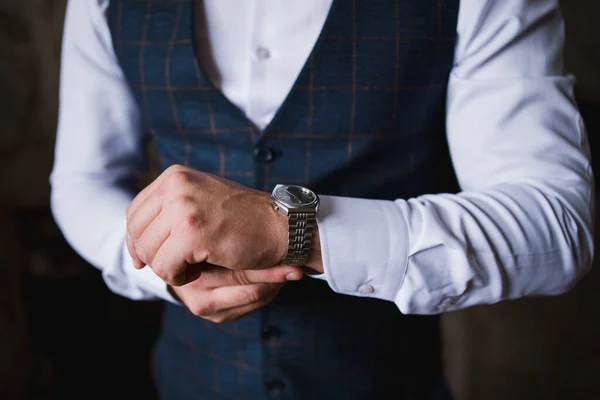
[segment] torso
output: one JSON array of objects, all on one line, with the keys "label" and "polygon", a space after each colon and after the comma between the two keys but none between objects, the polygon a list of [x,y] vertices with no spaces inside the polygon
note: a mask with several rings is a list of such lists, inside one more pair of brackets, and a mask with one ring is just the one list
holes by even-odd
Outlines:
[{"label": "torso", "polygon": [[[192,22],[192,0],[149,1],[113,0],[110,17],[116,51],[142,110],[146,130],[155,147],[161,170],[177,162],[263,190],[270,190],[278,183],[302,184],[319,193],[369,198],[390,199],[453,190],[442,175],[452,171],[445,142],[444,113],[446,87],[453,56],[458,0],[370,0],[335,0],[320,36],[289,93],[263,130],[258,127],[212,83],[205,61],[200,69],[195,55],[201,33]],[[434,384],[442,382],[436,317],[404,317],[392,303],[337,295],[322,281],[306,279],[284,288],[274,303],[232,324],[219,326],[195,317],[181,307],[168,305],[156,358],[156,371],[161,393],[199,398],[244,397],[254,398],[331,399],[403,398],[429,398]],[[272,149],[274,157],[268,161],[262,156]]]}]

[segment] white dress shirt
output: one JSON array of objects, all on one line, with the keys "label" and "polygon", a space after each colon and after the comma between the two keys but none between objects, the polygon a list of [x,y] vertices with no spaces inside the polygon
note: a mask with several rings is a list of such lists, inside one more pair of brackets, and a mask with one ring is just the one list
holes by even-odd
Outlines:
[{"label": "white dress shirt", "polygon": [[[449,80],[447,104],[447,139],[462,192],[458,194],[438,194],[388,201],[322,196],[318,219],[325,273],[323,277],[334,291],[351,295],[373,297],[395,302],[403,313],[430,314],[530,295],[558,294],[570,288],[586,271],[592,261],[593,180],[585,131],[573,98],[574,79],[563,70],[563,21],[556,0],[461,0],[454,65]],[[138,111],[114,53],[110,33],[104,16],[109,0],[69,0],[63,41],[59,121],[55,165],[51,176],[53,213],[67,240],[87,261],[101,269],[110,290],[133,299],[163,298],[174,302],[163,282],[148,268],[135,270],[125,245],[125,210],[135,194],[125,190],[120,182],[140,173],[142,156]],[[267,125],[283,101],[308,56],[322,28],[332,0],[205,0],[206,36],[213,53],[201,54],[203,64],[211,56],[215,69],[209,73],[222,92],[260,128]]]}]

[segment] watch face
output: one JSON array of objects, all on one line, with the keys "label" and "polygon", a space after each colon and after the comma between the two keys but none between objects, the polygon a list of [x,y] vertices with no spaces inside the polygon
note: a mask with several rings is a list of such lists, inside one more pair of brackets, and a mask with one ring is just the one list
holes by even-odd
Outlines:
[{"label": "watch face", "polygon": [[282,185],[276,190],[275,195],[279,200],[283,202],[292,206],[306,206],[314,203],[317,199],[315,194],[311,191],[305,188],[299,186],[287,185]]}]

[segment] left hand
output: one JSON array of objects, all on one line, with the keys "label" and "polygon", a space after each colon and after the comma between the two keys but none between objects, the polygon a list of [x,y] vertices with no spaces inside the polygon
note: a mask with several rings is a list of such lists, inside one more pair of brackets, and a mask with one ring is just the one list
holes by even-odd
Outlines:
[{"label": "left hand", "polygon": [[286,282],[301,279],[302,271],[297,267],[283,265],[261,270],[231,270],[206,264],[189,266],[187,275],[191,276],[195,274],[200,277],[185,285],[176,287],[169,286],[171,293],[195,315],[204,319],[217,323],[221,323],[234,321],[264,306],[272,301]]},{"label": "left hand", "polygon": [[159,277],[172,286],[180,286],[190,281],[186,276],[186,267],[191,264],[199,264],[204,262],[234,270],[247,269],[263,269],[279,264],[286,252],[288,232],[286,217],[273,209],[269,202],[270,194],[252,189],[213,175],[182,166],[171,166],[133,200],[127,211],[127,245],[136,267],[150,266]]}]

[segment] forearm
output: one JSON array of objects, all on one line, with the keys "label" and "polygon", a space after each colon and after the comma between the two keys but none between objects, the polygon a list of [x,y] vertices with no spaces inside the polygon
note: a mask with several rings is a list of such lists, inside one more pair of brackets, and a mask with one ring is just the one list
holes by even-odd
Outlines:
[{"label": "forearm", "polygon": [[70,1],[67,8],[61,57],[61,70],[59,98],[59,117],[53,170],[50,178],[52,210],[57,223],[67,240],[82,257],[101,270],[108,286],[115,292],[133,299],[171,298],[162,282],[149,269],[135,270],[125,248],[125,211],[133,196],[133,185],[144,167],[143,137],[140,132],[138,111],[121,71],[110,50],[110,37],[103,14],[105,3]]},{"label": "forearm", "polygon": [[325,276],[333,290],[346,294],[378,298],[395,302],[403,313],[429,314],[526,296],[556,294],[568,290],[589,267],[593,251],[589,203],[590,195],[585,189],[573,191],[569,198],[562,197],[559,192],[526,184],[508,184],[496,186],[485,191],[447,195],[429,195],[406,201],[387,202],[362,200],[359,208],[356,199],[323,197],[323,213],[336,209],[319,221]]},{"label": "forearm", "polygon": [[[456,172],[463,190],[459,195],[437,194],[389,202],[371,202],[353,205],[342,199],[325,206],[318,219],[325,274],[333,289],[343,293],[378,297],[395,302],[404,313],[434,313],[525,296],[556,294],[567,290],[588,270],[593,254],[593,180],[586,137],[580,117],[572,101],[572,80],[567,77],[504,80],[497,82],[466,81],[455,77],[451,81],[449,112],[450,147]],[[515,101],[525,90],[531,97],[526,101]]]}]

